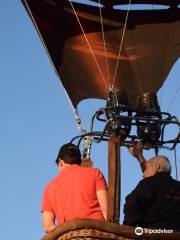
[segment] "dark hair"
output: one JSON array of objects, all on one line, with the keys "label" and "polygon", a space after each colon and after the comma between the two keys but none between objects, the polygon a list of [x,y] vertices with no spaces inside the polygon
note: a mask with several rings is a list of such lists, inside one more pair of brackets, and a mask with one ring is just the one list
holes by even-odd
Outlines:
[{"label": "dark hair", "polygon": [[60,148],[56,161],[55,161],[58,166],[59,163],[60,158],[62,160],[67,164],[81,164],[81,153],[78,147],[75,145],[71,143],[66,143],[68,144],[65,144]]}]

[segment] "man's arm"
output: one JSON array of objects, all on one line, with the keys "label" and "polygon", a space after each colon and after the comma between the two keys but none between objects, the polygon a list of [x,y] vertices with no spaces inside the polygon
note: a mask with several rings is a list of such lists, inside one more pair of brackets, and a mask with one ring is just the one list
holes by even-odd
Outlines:
[{"label": "man's arm", "polygon": [[142,172],[144,172],[146,165],[147,162],[143,156],[143,148],[142,143],[138,142],[133,142],[132,147],[131,145],[128,149],[132,156],[134,156],[139,162],[140,166],[142,170]]},{"label": "man's arm", "polygon": [[124,220],[123,224],[131,226],[142,226],[143,224],[147,209],[147,207],[151,202],[153,205],[153,200],[154,192],[153,185],[151,179],[143,179],[145,180],[141,180],[140,182],[132,192],[126,197],[126,201],[124,207]]},{"label": "man's arm", "polygon": [[105,219],[106,221],[107,219],[107,190],[97,190],[96,192],[99,204],[102,212]]},{"label": "man's arm", "polygon": [[55,217],[53,212],[45,211],[43,211],[42,214],[43,227],[44,231],[45,232],[47,233],[51,231],[56,227],[55,222]]},{"label": "man's arm", "polygon": [[103,214],[105,220],[107,220],[107,186],[106,181],[103,175],[99,169],[95,169],[96,183],[96,193],[99,204],[100,207]]}]

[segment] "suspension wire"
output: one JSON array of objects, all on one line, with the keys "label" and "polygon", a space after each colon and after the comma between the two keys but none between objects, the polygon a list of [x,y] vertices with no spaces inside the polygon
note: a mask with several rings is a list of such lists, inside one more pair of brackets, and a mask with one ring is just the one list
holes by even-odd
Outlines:
[{"label": "suspension wire", "polygon": [[99,0],[99,7],[100,17],[101,23],[102,33],[103,39],[104,49],[106,61],[107,72],[108,78],[108,83],[110,83],[109,76],[109,70],[108,61],[107,54],[106,43],[105,38],[104,27],[103,20],[102,11],[100,6],[101,4],[101,0]]},{"label": "suspension wire", "polygon": [[56,68],[51,57],[47,47],[43,39],[38,27],[36,23],[33,15],[28,5],[25,3],[26,6],[30,15],[33,20],[33,22],[39,35],[46,52],[54,69],[56,75],[59,80],[60,85],[67,98],[68,101],[71,108],[76,122],[79,130],[80,132],[84,131],[83,128],[82,123],[81,126],[80,128],[80,124],[79,124],[77,119],[79,118],[77,111],[77,110],[74,106],[67,92],[62,83]]},{"label": "suspension wire", "polygon": [[[86,131],[83,125],[80,117],[78,112],[78,108],[74,108],[74,111],[73,111],[76,122],[77,127],[80,133],[80,135],[84,135],[86,132]],[[83,149],[87,148],[84,146],[86,145],[84,140],[83,142],[82,146],[83,144]]]},{"label": "suspension wire", "polygon": [[95,55],[93,51],[89,41],[84,30],[79,18],[73,4],[71,0],[69,0],[70,3],[73,11],[75,15],[81,29],[86,41],[91,53],[96,64],[102,78],[105,84],[107,89],[108,89],[108,86],[103,74],[101,69],[98,63]]},{"label": "suspension wire", "polygon": [[125,21],[123,30],[122,34],[121,41],[118,54],[118,58],[116,64],[114,75],[112,86],[112,88],[113,88],[115,81],[117,73],[117,71],[119,63],[121,53],[123,41],[124,41],[125,32],[127,24],[127,22],[130,10],[131,2],[133,0],[129,0],[128,8]]},{"label": "suspension wire", "polygon": [[175,164],[176,178],[177,181],[178,179],[178,169],[177,162],[177,158],[176,147],[174,150]]},{"label": "suspension wire", "polygon": [[[84,30],[79,18],[73,4],[71,0],[69,0],[70,3],[75,16],[78,22],[84,36],[91,53],[99,71],[102,78],[104,82],[107,89],[108,89],[108,85],[105,79],[101,69],[98,63],[92,48]],[[76,109],[74,109],[74,115],[76,120],[77,126],[79,130],[82,135],[86,133],[86,132],[83,126],[82,125],[81,118],[79,117],[78,110]],[[90,157],[91,144],[92,140],[91,137],[86,137],[86,140],[84,140],[83,145],[84,152],[85,151],[87,151],[87,156]],[[86,145],[85,143],[86,141]]]},{"label": "suspension wire", "polygon": [[85,134],[86,132],[84,127],[83,126],[81,119],[79,115],[78,110],[77,108],[74,108],[73,114],[74,114],[77,126],[78,130],[79,130],[80,134]]},{"label": "suspension wire", "polygon": [[76,122],[77,128],[80,134],[82,134],[86,133],[85,129],[82,123],[80,116],[79,116],[77,107],[75,108],[70,99],[69,96],[66,91],[64,87],[61,82],[60,80],[60,82],[61,86],[64,91],[70,105],[74,116]]},{"label": "suspension wire", "polygon": [[176,97],[178,92],[179,92],[180,88],[180,84],[178,87],[179,88],[177,88],[175,93],[167,109],[167,113],[168,112],[174,101]]},{"label": "suspension wire", "polygon": [[[77,107],[76,109],[75,107],[73,112],[75,117],[75,118],[78,130],[79,130],[80,134],[81,135],[87,134],[86,133],[86,131],[82,123],[81,119],[79,115]],[[82,144],[83,154],[83,156],[85,152],[88,152],[89,148],[89,143],[90,145],[89,140],[89,138],[87,137],[85,141],[85,138]],[[89,155],[87,156],[90,156],[90,152]]]}]

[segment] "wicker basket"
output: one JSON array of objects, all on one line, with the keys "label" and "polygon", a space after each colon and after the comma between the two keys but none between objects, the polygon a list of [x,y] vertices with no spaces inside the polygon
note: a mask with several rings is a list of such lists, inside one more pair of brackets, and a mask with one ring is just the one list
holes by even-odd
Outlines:
[{"label": "wicker basket", "polygon": [[107,240],[116,240],[114,239],[120,240],[124,240],[128,238],[121,237],[115,234],[102,231],[95,229],[80,229],[82,230],[69,231],[69,232],[64,234],[57,239],[60,240],[72,240],[70,239],[80,240],[84,239],[85,240],[98,240],[102,239]]},{"label": "wicker basket", "polygon": [[51,232],[44,236],[41,240],[72,240],[70,239],[77,240],[113,240],[127,240],[131,239],[131,240],[135,239],[148,240],[180,240],[180,232],[176,232],[164,234],[165,233],[154,234],[156,233],[149,234],[144,232],[143,234],[139,236],[135,234],[135,228],[114,223],[101,221],[90,219],[77,219],[70,221],[66,222],[63,224],[58,226]]}]

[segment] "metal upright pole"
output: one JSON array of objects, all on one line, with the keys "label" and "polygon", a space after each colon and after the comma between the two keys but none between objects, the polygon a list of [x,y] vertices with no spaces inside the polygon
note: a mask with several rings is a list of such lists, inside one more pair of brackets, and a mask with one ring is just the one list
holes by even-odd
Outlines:
[{"label": "metal upright pole", "polygon": [[108,143],[108,201],[107,220],[111,222],[118,223],[119,223],[120,215],[120,141],[118,137],[114,136],[110,136]]}]

